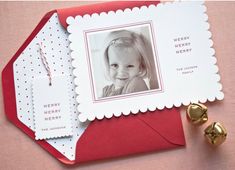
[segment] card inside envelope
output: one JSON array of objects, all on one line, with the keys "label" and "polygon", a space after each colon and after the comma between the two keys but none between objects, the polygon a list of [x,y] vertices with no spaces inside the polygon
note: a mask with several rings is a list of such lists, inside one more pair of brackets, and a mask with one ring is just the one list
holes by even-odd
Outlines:
[{"label": "card inside envelope", "polygon": [[[142,153],[150,151],[174,148],[185,145],[185,141],[183,131],[179,109],[165,109],[161,111],[148,112],[136,115],[124,116],[119,117],[119,118],[105,119],[101,121],[97,120],[91,123],[78,141],[76,147],[76,160],[71,160],[66,157],[57,150],[45,140],[35,142],[41,146],[60,161],[67,164],[72,164],[94,160],[110,158],[138,153]],[[25,133],[33,139],[35,139],[35,135],[33,131],[18,119],[17,115],[15,87],[14,80],[13,63],[47,22],[52,15],[57,12],[62,26],[66,27],[67,26],[65,21],[68,16],[72,16],[104,12],[113,10],[137,7],[144,5],[156,4],[159,3],[155,1],[141,2],[136,2],[111,2],[100,4],[79,7],[67,9],[61,9],[52,11],[46,14],[28,38],[5,67],[2,73],[2,80],[5,112],[8,119]]]}]

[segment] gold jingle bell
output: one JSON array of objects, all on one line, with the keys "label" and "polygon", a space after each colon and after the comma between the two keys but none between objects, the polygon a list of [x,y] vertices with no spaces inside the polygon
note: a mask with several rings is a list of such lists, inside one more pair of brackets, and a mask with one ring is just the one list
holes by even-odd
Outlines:
[{"label": "gold jingle bell", "polygon": [[223,125],[218,122],[214,122],[208,126],[204,131],[204,135],[209,143],[215,146],[217,146],[221,144],[225,141],[227,136],[227,132],[225,128],[224,129]]},{"label": "gold jingle bell", "polygon": [[207,109],[208,108],[204,105],[196,103],[193,103],[189,105],[186,112],[187,112],[187,116],[188,120],[190,120],[193,124],[198,125],[200,125],[204,123],[208,120]]}]

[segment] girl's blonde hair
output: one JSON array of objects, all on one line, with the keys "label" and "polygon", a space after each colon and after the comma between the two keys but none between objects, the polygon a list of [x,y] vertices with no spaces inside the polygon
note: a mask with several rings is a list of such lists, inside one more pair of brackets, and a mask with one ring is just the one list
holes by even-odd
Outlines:
[{"label": "girl's blonde hair", "polygon": [[[153,70],[155,70],[155,68],[153,54],[150,42],[141,34],[138,34],[134,32],[126,30],[121,30],[117,31],[110,32],[106,39],[105,43],[104,52],[104,60],[106,77],[109,78],[109,60],[108,51],[110,46],[115,47],[132,48],[136,50],[139,54],[140,58],[140,71],[139,76],[145,78],[149,78],[149,80],[151,80],[153,75]],[[150,81],[150,86],[151,86],[151,82]]]}]

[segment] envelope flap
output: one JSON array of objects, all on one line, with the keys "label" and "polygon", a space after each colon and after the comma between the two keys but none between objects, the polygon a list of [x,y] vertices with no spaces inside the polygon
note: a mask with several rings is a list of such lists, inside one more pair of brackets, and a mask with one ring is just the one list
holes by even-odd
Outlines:
[{"label": "envelope flap", "polygon": [[29,44],[48,21],[51,17],[51,16],[57,11],[53,10],[44,15],[44,16],[29,36],[7,64],[4,68],[2,72],[2,88],[4,103],[4,108],[6,116],[14,125],[20,129],[38,144],[59,160],[64,163],[67,164],[74,164],[75,162],[68,159],[52,146],[44,140],[39,141],[35,141],[35,135],[33,131],[27,126],[20,121],[17,116],[16,102],[15,97],[16,96],[15,92],[14,77],[13,64],[20,55]]},{"label": "envelope flap", "polygon": [[25,41],[15,54],[7,64],[4,68],[2,72],[2,86],[4,102],[4,107],[6,115],[10,121],[12,121],[14,124],[17,120],[18,122],[16,107],[14,81],[13,64],[15,61],[24,50],[29,44],[32,40],[38,33],[42,28],[45,24],[56,11],[54,10],[49,12],[41,19],[41,20],[39,23],[30,35]]},{"label": "envelope flap", "polygon": [[68,24],[67,26],[66,20],[68,16],[72,16],[74,17],[77,15],[82,15],[88,14],[90,15],[94,13],[98,13],[111,11],[115,11],[119,9],[133,8],[135,7],[148,6],[152,4],[156,4],[155,5],[159,3],[159,1],[122,1],[121,3],[118,1],[114,1],[112,2],[99,3],[97,4],[87,5],[76,7],[71,8],[57,9],[57,11],[61,25],[65,28],[67,28]]},{"label": "envelope flap", "polygon": [[[184,133],[178,133],[183,130],[180,114],[178,114],[179,110],[175,108],[172,109],[165,109],[161,111],[160,111],[156,114],[157,113],[150,112],[139,118],[142,121],[148,126],[154,130],[157,133],[169,142],[174,144],[178,144],[181,145],[185,143]],[[168,124],[168,126],[165,126],[165,124]]]}]

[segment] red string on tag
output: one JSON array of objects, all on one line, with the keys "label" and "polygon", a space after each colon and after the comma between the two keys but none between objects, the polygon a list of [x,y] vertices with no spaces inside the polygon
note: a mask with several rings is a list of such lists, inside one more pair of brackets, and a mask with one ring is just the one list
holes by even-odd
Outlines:
[{"label": "red string on tag", "polygon": [[53,85],[52,84],[52,78],[50,68],[44,53],[42,47],[43,47],[42,42],[37,44],[40,46],[39,47],[39,49],[41,60],[47,72],[47,74],[49,78],[49,86]]}]

